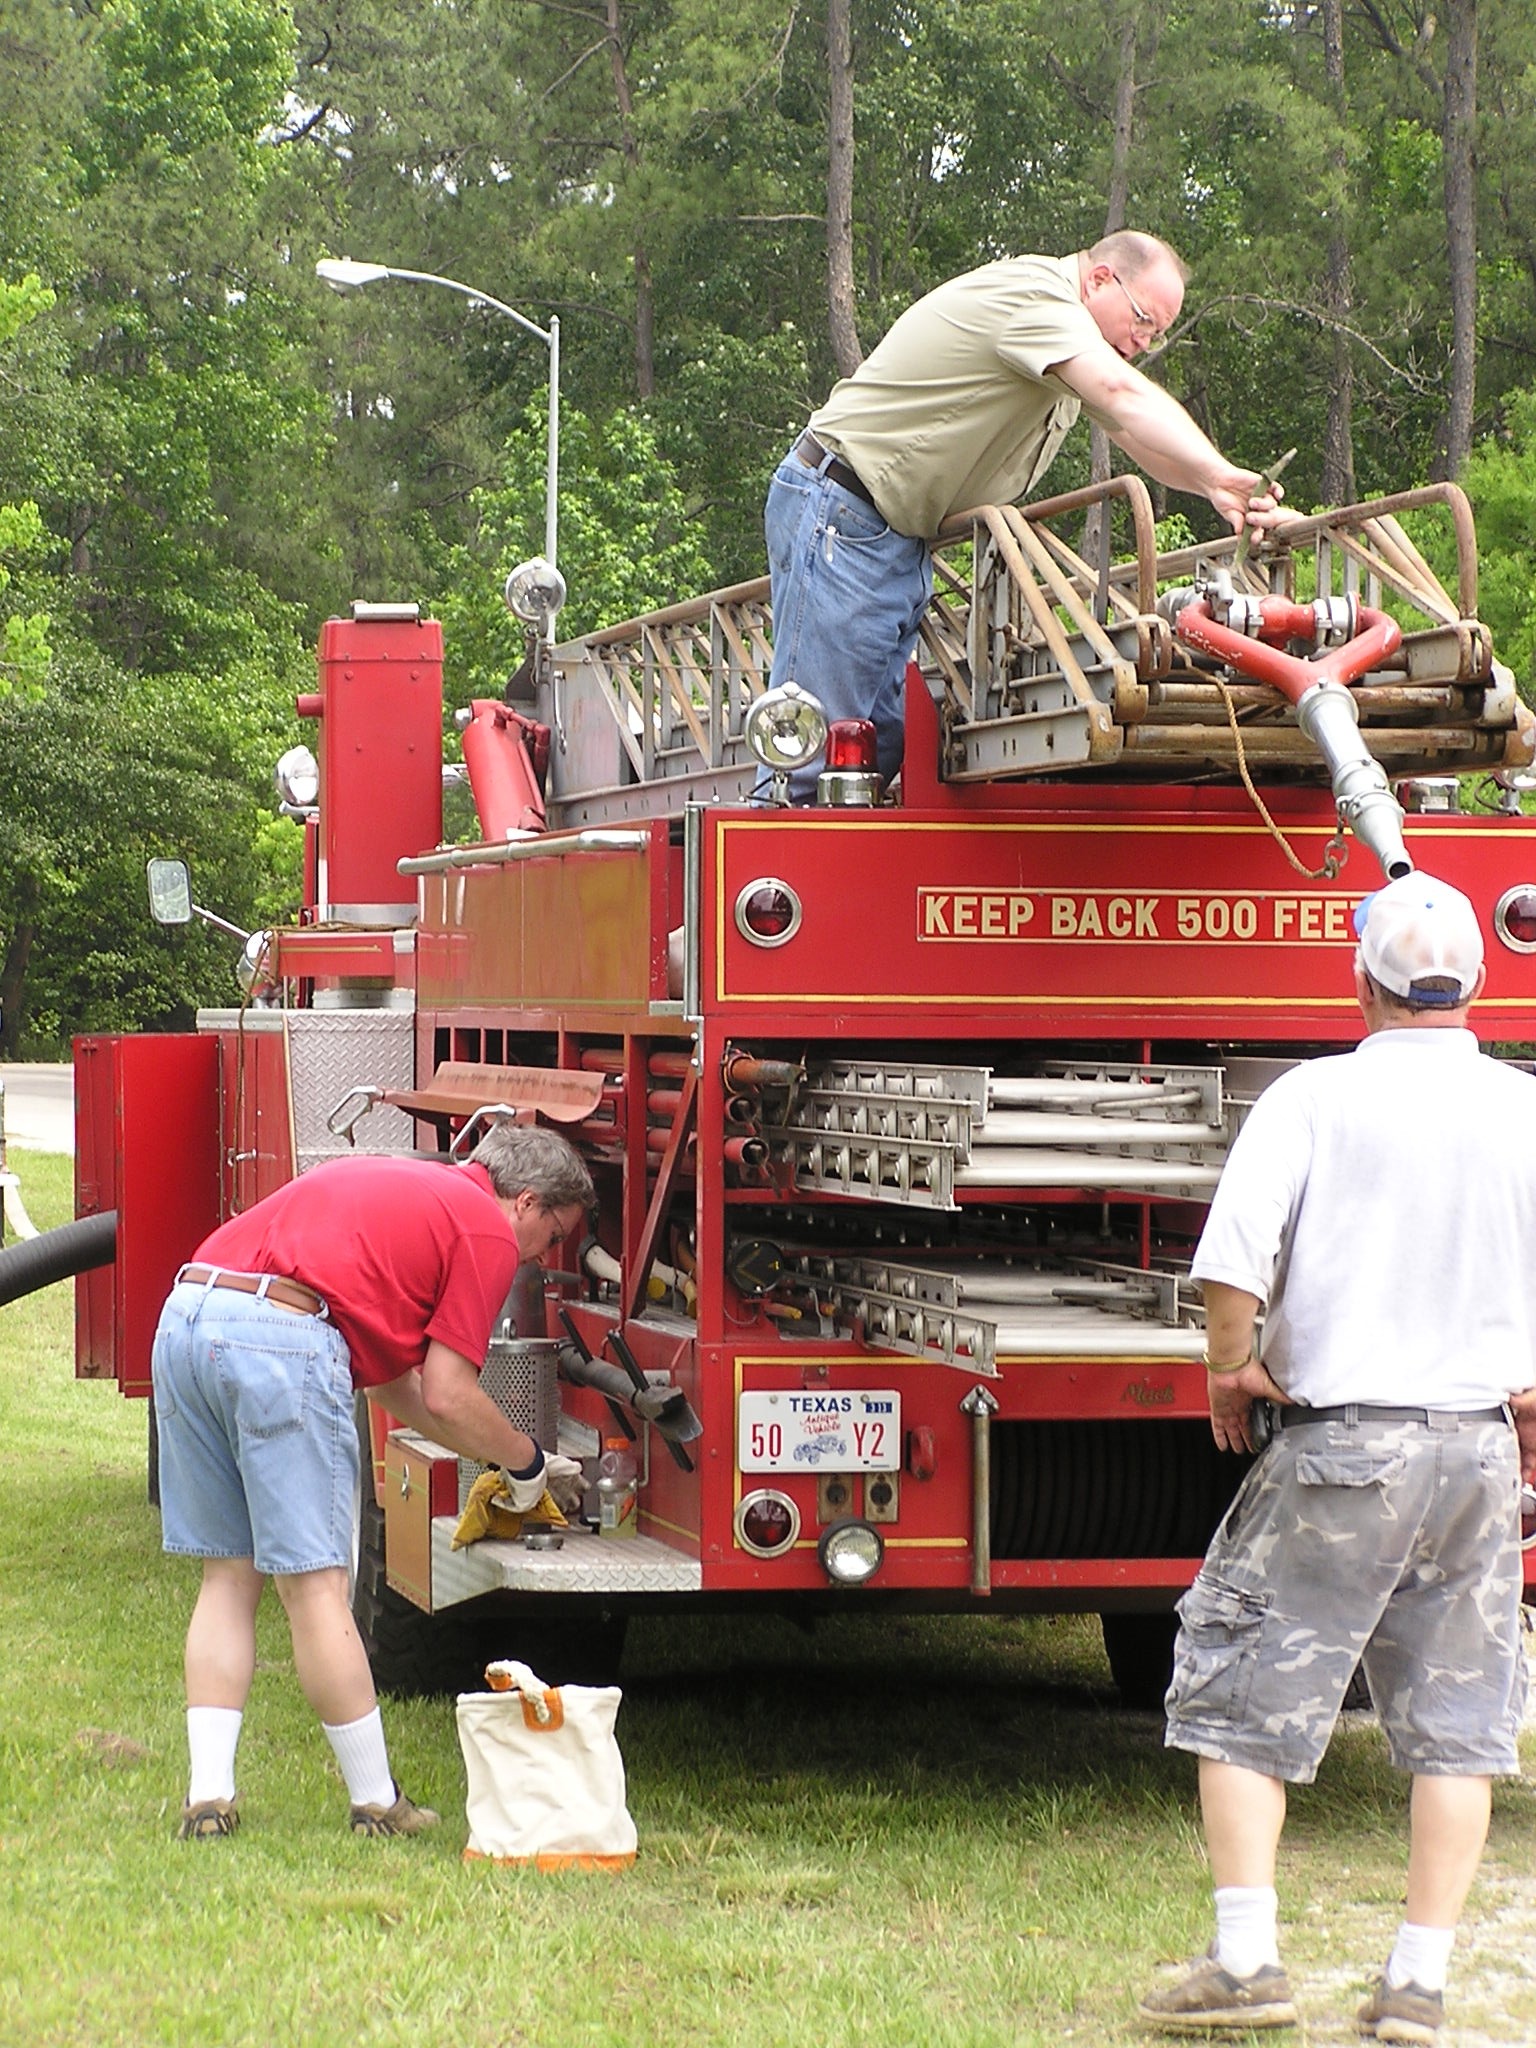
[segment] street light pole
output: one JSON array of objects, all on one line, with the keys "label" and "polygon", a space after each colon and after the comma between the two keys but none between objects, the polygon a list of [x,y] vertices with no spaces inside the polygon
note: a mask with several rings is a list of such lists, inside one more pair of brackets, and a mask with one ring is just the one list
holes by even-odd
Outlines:
[{"label": "street light pole", "polygon": [[[341,293],[358,290],[371,283],[387,280],[418,282],[443,286],[504,315],[545,344],[549,354],[549,396],[546,477],[545,556],[551,567],[557,567],[557,522],[559,418],[559,318],[551,316],[547,330],[511,306],[489,294],[442,275],[341,259],[322,259],[316,263],[316,276]],[[553,637],[553,619],[548,630]]]}]

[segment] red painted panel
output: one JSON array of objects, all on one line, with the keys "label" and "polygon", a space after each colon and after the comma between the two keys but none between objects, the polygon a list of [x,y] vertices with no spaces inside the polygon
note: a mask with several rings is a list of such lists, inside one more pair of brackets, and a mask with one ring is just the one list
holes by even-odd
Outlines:
[{"label": "red painted panel", "polygon": [[612,1011],[642,1010],[666,994],[667,899],[676,867],[664,822],[651,824],[648,843],[635,848],[558,853],[483,867],[460,868],[422,878],[422,912],[417,951],[417,997],[423,1009],[475,1004],[580,1005]]},{"label": "red painted panel", "polygon": [[77,1208],[81,1214],[118,1210],[117,1257],[114,1266],[77,1283],[77,1370],[84,1376],[116,1376],[124,1393],[148,1393],[153,1332],[176,1271],[219,1220],[219,1127],[217,1041],[209,1035],[172,1035],[77,1041]]},{"label": "red painted panel", "polygon": [[437,622],[330,620],[322,626],[318,653],[320,798],[319,889],[323,905],[367,910],[410,903],[414,888],[397,873],[397,860],[437,846],[442,832],[441,781],[442,634]]},{"label": "red painted panel", "polygon": [[[108,1213],[118,1205],[112,1040],[104,1037],[81,1037],[74,1041],[75,1151],[74,1163],[75,1215],[81,1218]],[[77,1378],[115,1378],[117,1371],[116,1331],[113,1305],[114,1271],[110,1264],[75,1277],[75,1370]]]},{"label": "red painted panel", "polygon": [[[1036,802],[983,818],[927,813],[713,812],[708,823],[704,1001],[744,1028],[775,1029],[774,1012],[859,1030],[917,1028],[946,1035],[1230,1034],[1262,1039],[1359,1036],[1349,974],[1353,906],[1383,879],[1370,855],[1357,844],[1337,881],[1309,880],[1293,872],[1239,790],[1100,788],[1085,796],[1055,786],[1035,792]],[[1466,890],[1481,911],[1489,941],[1489,985],[1476,1016],[1485,1034],[1528,1037],[1536,1005],[1536,957],[1513,954],[1493,939],[1492,909],[1506,887],[1536,878],[1536,820],[1409,819],[1408,846],[1418,862]],[[804,905],[800,930],[771,950],[749,944],[735,928],[734,905],[743,887],[765,876],[787,881]],[[1308,864],[1319,865],[1334,819],[1323,791],[1276,792],[1270,806]]]}]

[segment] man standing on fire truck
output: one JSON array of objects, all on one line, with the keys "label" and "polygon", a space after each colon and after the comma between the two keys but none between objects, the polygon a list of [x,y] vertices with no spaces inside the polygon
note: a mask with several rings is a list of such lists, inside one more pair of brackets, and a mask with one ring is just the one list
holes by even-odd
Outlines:
[{"label": "man standing on fire truck", "polygon": [[[1277,1947],[1276,1863],[1289,1783],[1313,1781],[1357,1661],[1362,1665],[1394,1765],[1412,1775],[1406,1911],[1382,1974],[1357,2014],[1361,2033],[1386,2042],[1432,2042],[1439,2026],[1454,1934],[1487,1837],[1493,1776],[1514,1775],[1527,1676],[1521,1634],[1520,1479],[1536,1482],[1536,1306],[1529,1288],[1530,1247],[1536,1240],[1536,1081],[1481,1054],[1467,1014],[1485,979],[1481,928],[1469,899],[1433,877],[1415,872],[1368,896],[1357,910],[1354,988],[1369,1034],[1352,1053],[1304,1062],[1275,1081],[1257,1102],[1233,1148],[1192,1265],[1206,1292],[1210,1419],[1218,1446],[1255,1450],[1270,1416],[1277,1432],[1245,1479],[1181,1607],[1166,1742],[1196,1755],[1218,1930],[1209,1951],[1140,2002],[1140,2014],[1169,2032],[1234,2031],[1294,2024],[1297,2015]],[[1266,1302],[1261,1365],[1255,1325]]]},{"label": "man standing on fire truck", "polygon": [[[875,723],[879,772],[890,780],[903,755],[903,676],[932,587],[929,543],[948,516],[975,506],[1014,502],[1037,486],[1083,406],[1128,455],[1162,484],[1206,497],[1234,531],[1275,525],[1280,490],[1261,491],[1261,475],[1228,461],[1173,396],[1134,367],[1133,357],[1159,343],[1180,312],[1188,270],[1170,246],[1153,236],[1125,230],[1067,258],[1027,255],[994,261],[939,286],[902,314],[854,374],[838,383],[778,467],[765,505],[777,684],[792,680],[819,699],[831,719],[864,718]],[[813,769],[790,778],[793,800],[809,801],[816,778]]]},{"label": "man standing on fire truck", "polygon": [[582,1481],[578,1463],[546,1453],[503,1415],[477,1382],[481,1363],[520,1259],[538,1261],[579,1226],[594,1197],[588,1170],[562,1137],[508,1122],[495,1125],[464,1164],[356,1155],[307,1172],[212,1233],[182,1270],[162,1313],[152,1353],[165,1550],[205,1560],[185,1652],[190,1783],[178,1832],[183,1840],[225,1837],[239,1824],[233,1764],[255,1663],[257,1604],[272,1575],[288,1619],[299,1683],[322,1722],[351,1798],[351,1829],[365,1835],[416,1834],[438,1822],[433,1810],[415,1805],[393,1780],[368,1659],[351,1614],[349,1591],[360,1458],[353,1389],[453,1451],[504,1468],[512,1507],[528,1513],[548,1490],[563,1505],[574,1505]]}]

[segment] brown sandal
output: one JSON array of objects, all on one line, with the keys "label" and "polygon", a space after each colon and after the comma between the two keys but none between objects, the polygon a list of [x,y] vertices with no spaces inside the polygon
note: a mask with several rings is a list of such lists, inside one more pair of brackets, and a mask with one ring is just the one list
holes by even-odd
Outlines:
[{"label": "brown sandal", "polygon": [[185,1802],[177,1832],[178,1840],[206,1840],[233,1835],[239,1824],[239,1811],[233,1800],[215,1799],[196,1804]]}]

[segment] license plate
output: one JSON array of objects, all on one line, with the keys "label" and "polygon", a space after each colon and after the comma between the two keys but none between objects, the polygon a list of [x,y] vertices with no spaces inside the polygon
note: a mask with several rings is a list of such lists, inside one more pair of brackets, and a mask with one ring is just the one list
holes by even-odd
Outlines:
[{"label": "license plate", "polygon": [[895,1471],[900,1465],[900,1394],[893,1390],[857,1391],[743,1392],[738,1411],[738,1465],[741,1472]]}]

